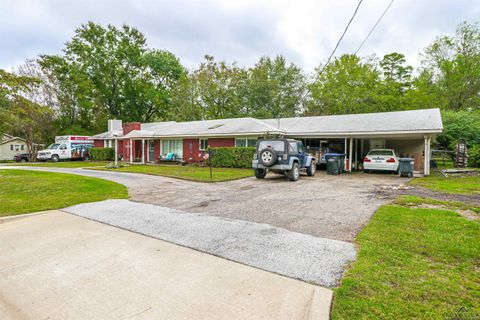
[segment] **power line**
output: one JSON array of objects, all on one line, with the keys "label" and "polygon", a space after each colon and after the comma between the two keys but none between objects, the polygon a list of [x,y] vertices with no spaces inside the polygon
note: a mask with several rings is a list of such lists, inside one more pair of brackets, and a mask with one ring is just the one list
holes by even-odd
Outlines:
[{"label": "power line", "polygon": [[336,45],[334,49],[327,60],[327,61],[324,65],[319,73],[319,75],[321,75],[326,67],[329,63],[332,57],[336,51],[340,43],[347,31],[351,23],[356,15],[359,8],[363,0],[360,0],[352,16],[342,34],[338,41],[337,41]]},{"label": "power line", "polygon": [[357,54],[363,46],[375,29],[384,16],[391,6],[393,4],[394,0],[391,0],[389,4],[384,11],[368,34],[361,44],[355,52],[355,54]]}]

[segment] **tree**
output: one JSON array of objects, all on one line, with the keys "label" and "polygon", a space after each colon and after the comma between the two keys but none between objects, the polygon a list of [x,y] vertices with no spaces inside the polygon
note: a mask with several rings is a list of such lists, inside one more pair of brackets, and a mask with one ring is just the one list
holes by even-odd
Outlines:
[{"label": "tree", "polygon": [[427,71],[432,73],[432,77],[438,88],[438,94],[447,101],[447,107],[452,110],[480,109],[480,25],[464,22],[457,27],[455,36],[446,36],[438,37],[424,52],[422,56],[422,70]]},{"label": "tree", "polygon": [[245,112],[253,117],[262,118],[293,117],[301,113],[305,106],[307,89],[306,86],[306,80],[302,70],[293,64],[288,64],[283,56],[278,56],[273,59],[266,57],[262,57],[258,63],[248,71],[248,95],[246,103],[249,109]]},{"label": "tree", "polygon": [[189,74],[180,78],[175,87],[172,94],[172,111],[170,117],[171,120],[180,121],[190,121],[205,119],[205,112],[199,102],[197,88],[194,77]]},{"label": "tree", "polygon": [[73,38],[67,43],[62,55],[53,56],[45,55],[40,57],[39,62],[43,69],[58,82],[60,90],[58,98],[61,122],[65,129],[79,127],[92,132],[96,132],[105,127],[106,118],[115,118],[127,121],[143,121],[164,120],[171,107],[171,93],[176,82],[185,72],[177,58],[168,51],[147,49],[145,36],[136,29],[125,25],[120,28],[110,25],[106,27],[90,22],[77,29]]},{"label": "tree", "polygon": [[378,103],[383,111],[392,111],[405,109],[407,104],[406,97],[407,92],[411,89],[412,83],[412,75],[413,67],[406,65],[406,60],[404,55],[399,53],[394,52],[384,56],[382,60],[379,61],[379,66],[381,73],[381,80],[378,84]]},{"label": "tree", "polygon": [[378,86],[380,79],[379,73],[372,62],[366,60],[362,61],[358,56],[345,54],[336,59],[325,68],[323,72],[320,72],[321,68],[316,68],[315,80],[308,86],[311,97],[305,115],[322,115],[364,113],[379,111],[386,111],[383,105],[378,103]]},{"label": "tree", "polygon": [[44,106],[28,99],[27,97],[32,96],[32,92],[36,90],[41,81],[36,78],[28,76],[21,76],[10,73],[0,69],[0,107],[2,112],[3,118],[7,122],[2,122],[4,130],[7,130],[13,134],[23,137],[26,141],[28,151],[33,153],[34,147],[34,142],[41,139],[45,123],[49,123],[53,114],[52,109],[47,106]]},{"label": "tree", "polygon": [[196,100],[201,109],[202,119],[217,119],[243,116],[242,107],[242,95],[240,94],[245,85],[245,70],[237,67],[235,63],[230,65],[223,61],[217,63],[212,56],[206,55],[205,61],[201,63],[199,68],[192,73],[191,77],[192,85],[196,87],[193,91],[197,96]]}]

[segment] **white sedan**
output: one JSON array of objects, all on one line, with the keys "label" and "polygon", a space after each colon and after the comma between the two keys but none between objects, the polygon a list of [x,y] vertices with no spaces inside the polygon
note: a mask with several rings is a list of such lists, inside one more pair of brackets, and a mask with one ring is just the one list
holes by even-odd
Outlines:
[{"label": "white sedan", "polygon": [[364,172],[367,173],[374,170],[383,171],[389,171],[398,172],[399,164],[398,157],[393,149],[371,149],[365,157],[363,161]]}]

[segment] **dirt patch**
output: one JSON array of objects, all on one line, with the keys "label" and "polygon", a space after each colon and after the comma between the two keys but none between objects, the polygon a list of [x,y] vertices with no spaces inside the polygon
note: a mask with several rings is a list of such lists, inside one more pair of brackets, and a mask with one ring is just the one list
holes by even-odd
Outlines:
[{"label": "dirt patch", "polygon": [[408,204],[407,202],[406,206],[413,208],[435,209],[452,211],[457,213],[469,220],[480,220],[480,214],[477,213],[471,210],[467,209],[456,208],[451,206],[438,204],[430,204],[426,203],[416,204]]},{"label": "dirt patch", "polygon": [[417,196],[423,198],[431,198],[437,200],[443,201],[458,202],[462,202],[468,205],[476,206],[480,206],[480,195],[449,194],[435,191],[425,188],[418,186],[409,186],[405,185],[401,186],[384,185],[379,187],[375,190],[376,196],[386,199],[394,199],[401,195],[408,195]]}]

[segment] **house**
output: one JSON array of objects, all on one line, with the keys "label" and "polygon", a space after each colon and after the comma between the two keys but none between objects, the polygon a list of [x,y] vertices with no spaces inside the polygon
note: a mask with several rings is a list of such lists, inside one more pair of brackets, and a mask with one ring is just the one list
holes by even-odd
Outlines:
[{"label": "house", "polygon": [[27,145],[25,139],[7,134],[3,134],[0,138],[0,161],[9,160],[13,160],[15,155],[21,153],[27,153]]},{"label": "house", "polygon": [[415,170],[422,171],[427,176],[430,172],[430,144],[437,134],[442,132],[443,126],[439,109],[423,109],[415,110],[362,114],[266,119],[242,118],[178,122],[170,121],[166,122],[146,123],[135,122],[122,124],[121,120],[109,120],[107,132],[93,136],[95,147],[115,147],[117,154],[132,163],[155,162],[160,156],[172,152],[185,161],[190,162],[200,161],[207,147],[235,147],[254,146],[257,139],[266,135],[279,135],[304,141],[308,151],[327,150],[346,153],[346,167],[348,171],[358,169],[362,159],[369,150],[375,148],[393,148],[401,155],[415,158]]}]

